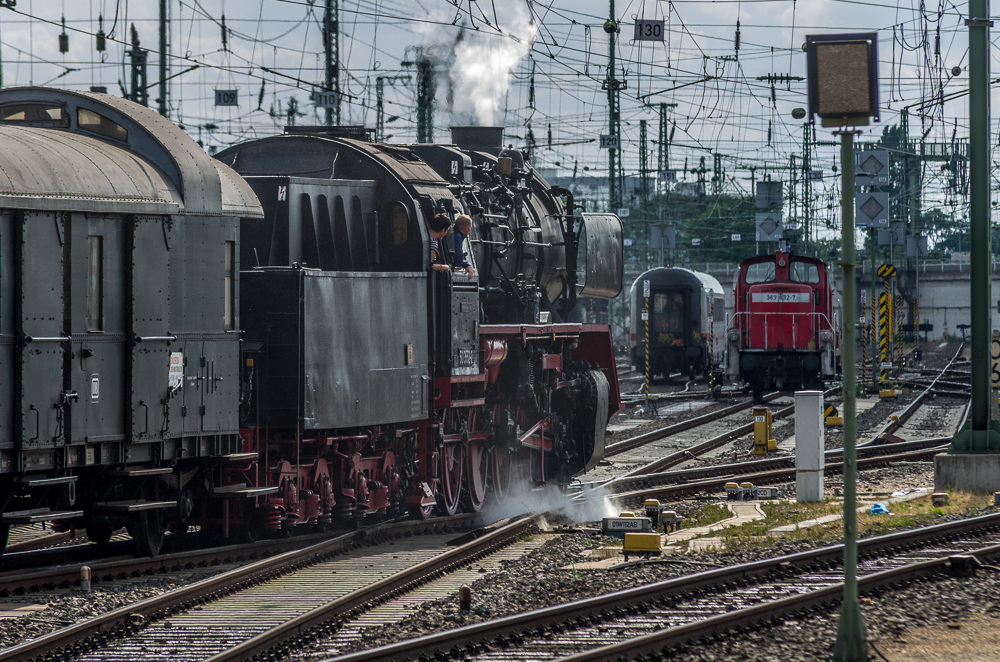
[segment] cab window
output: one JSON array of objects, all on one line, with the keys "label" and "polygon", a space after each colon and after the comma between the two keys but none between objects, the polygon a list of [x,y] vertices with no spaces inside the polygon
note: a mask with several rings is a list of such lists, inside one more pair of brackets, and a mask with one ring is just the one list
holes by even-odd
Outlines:
[{"label": "cab window", "polygon": [[775,269],[773,261],[755,263],[748,265],[746,272],[745,281],[748,284],[769,282],[773,282],[775,278]]},{"label": "cab window", "polygon": [[818,265],[810,262],[793,261],[789,273],[790,280],[794,282],[816,284],[820,282]]}]

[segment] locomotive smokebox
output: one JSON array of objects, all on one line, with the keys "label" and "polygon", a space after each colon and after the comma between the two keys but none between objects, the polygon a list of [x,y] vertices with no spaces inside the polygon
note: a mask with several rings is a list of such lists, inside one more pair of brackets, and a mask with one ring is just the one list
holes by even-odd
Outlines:
[{"label": "locomotive smokebox", "polygon": [[466,150],[482,152],[498,155],[503,147],[503,127],[462,126],[464,127],[451,127],[452,143],[461,148]]}]

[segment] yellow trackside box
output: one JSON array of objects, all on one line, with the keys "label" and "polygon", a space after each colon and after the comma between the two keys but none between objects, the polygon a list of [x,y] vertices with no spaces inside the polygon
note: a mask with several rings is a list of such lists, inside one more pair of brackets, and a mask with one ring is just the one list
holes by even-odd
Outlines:
[{"label": "yellow trackside box", "polygon": [[660,534],[655,533],[625,533],[624,538],[623,551],[626,557],[630,555],[659,555],[662,550]]}]

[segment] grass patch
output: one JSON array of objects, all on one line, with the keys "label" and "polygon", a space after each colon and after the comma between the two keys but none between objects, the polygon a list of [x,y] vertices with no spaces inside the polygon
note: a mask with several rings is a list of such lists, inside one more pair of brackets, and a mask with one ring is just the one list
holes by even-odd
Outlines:
[{"label": "grass patch", "polygon": [[[862,538],[876,536],[933,522],[947,515],[972,516],[983,508],[993,506],[993,493],[969,493],[949,492],[949,504],[939,507],[933,506],[930,492],[914,499],[890,504],[887,499],[878,501],[890,510],[891,515],[872,515],[869,507],[858,513],[858,535]],[[708,534],[720,538],[726,549],[769,546],[775,543],[780,537],[769,535],[769,531],[775,527],[798,524],[827,515],[844,513],[842,500],[827,497],[823,502],[803,503],[784,501],[760,501],[759,505],[766,517],[737,526],[730,526]],[[832,544],[840,542],[843,537],[843,521],[841,517],[826,523],[799,528],[781,537],[793,540],[808,540],[815,543]],[[702,526],[728,518],[730,514],[725,504],[713,503],[702,508],[685,522],[685,527]]]},{"label": "grass patch", "polygon": [[704,506],[691,516],[681,521],[681,528],[692,528],[710,525],[729,518],[733,516],[732,512],[725,504],[719,503],[710,503]]}]

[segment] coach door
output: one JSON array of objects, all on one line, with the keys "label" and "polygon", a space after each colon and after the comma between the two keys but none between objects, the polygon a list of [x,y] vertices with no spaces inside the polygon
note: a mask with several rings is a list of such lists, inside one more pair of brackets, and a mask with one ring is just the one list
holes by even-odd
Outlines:
[{"label": "coach door", "polygon": [[52,459],[49,454],[30,455],[31,450],[51,449],[62,445],[63,365],[68,340],[64,333],[64,307],[63,276],[65,234],[65,221],[62,213],[25,211],[20,219],[19,240],[14,247],[18,268],[19,297],[15,304],[20,310],[19,318],[20,328],[17,332],[17,366],[20,413],[15,422],[15,439],[19,440],[24,451],[22,470],[42,469]]},{"label": "coach door", "polygon": [[99,443],[125,440],[124,405],[127,386],[126,371],[126,327],[124,285],[124,237],[123,218],[79,213],[73,213],[67,229],[71,250],[69,286],[72,311],[69,321],[72,340],[72,359],[68,362],[71,398],[69,413],[70,443]]},{"label": "coach door", "polygon": [[[18,364],[15,360],[15,351],[19,348],[15,342],[17,328],[14,280],[15,268],[14,247],[16,243],[13,232],[14,222],[11,213],[0,213],[0,450],[6,451],[13,448],[15,431],[14,414],[17,408],[15,404],[15,370]],[[11,470],[7,454],[0,457],[0,474]]]},{"label": "coach door", "polygon": [[130,290],[127,295],[131,304],[132,345],[130,379],[131,434],[134,441],[156,441],[166,437],[173,422],[179,419],[180,402],[176,396],[180,388],[184,358],[170,333],[168,314],[170,285],[169,260],[169,249],[174,239],[173,225],[167,217],[142,216],[134,218],[130,269]]}]

